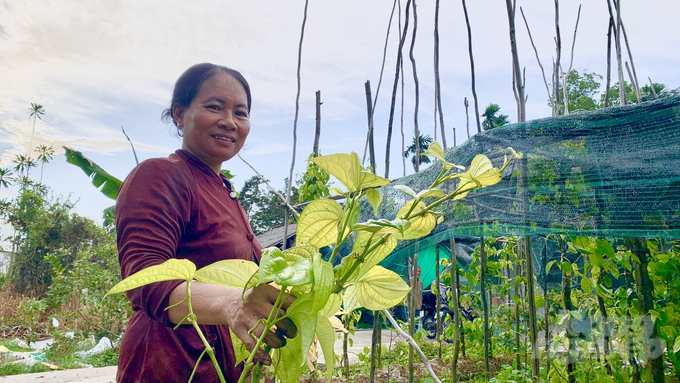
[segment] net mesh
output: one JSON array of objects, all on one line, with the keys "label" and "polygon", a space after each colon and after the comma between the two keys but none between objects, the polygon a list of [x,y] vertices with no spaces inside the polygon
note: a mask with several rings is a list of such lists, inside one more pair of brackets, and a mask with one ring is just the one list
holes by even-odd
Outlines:
[{"label": "net mesh", "polygon": [[[548,234],[580,235],[613,238],[641,237],[675,239],[680,237],[680,97],[672,96],[642,104],[599,110],[508,125],[475,135],[462,145],[448,150],[446,157],[448,162],[468,166],[475,155],[484,154],[498,167],[502,166],[504,157],[502,149],[511,147],[525,155],[523,160],[513,162],[505,171],[501,182],[493,186],[471,192],[465,199],[442,204],[436,208],[445,214],[446,220],[437,226],[431,234],[418,240],[401,242],[389,258],[383,261],[383,266],[404,274],[405,260],[416,252],[450,239],[471,240],[486,236],[544,236]],[[427,188],[442,168],[438,162],[420,172],[403,178],[381,189],[384,201],[377,218],[393,219],[408,197],[393,186],[406,185],[417,191]],[[534,259],[543,257],[545,240],[534,237],[532,243]],[[367,204],[362,210],[361,221],[376,218]],[[444,192],[451,192],[456,186],[455,182],[444,185]]]}]

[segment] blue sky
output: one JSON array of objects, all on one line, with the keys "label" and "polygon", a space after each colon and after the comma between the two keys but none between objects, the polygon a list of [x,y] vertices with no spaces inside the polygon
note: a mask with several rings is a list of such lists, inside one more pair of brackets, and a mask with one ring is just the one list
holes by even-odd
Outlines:
[{"label": "blue sky", "polygon": [[[31,102],[43,104],[47,115],[37,123],[33,145],[52,145],[58,154],[45,168],[43,181],[57,194],[79,200],[76,211],[100,222],[102,209],[114,204],[92,186],[80,169],[65,163],[62,144],[78,150],[123,180],[135,164],[130,147],[120,130],[122,124],[134,143],[140,160],[168,155],[181,145],[169,126],[160,121],[160,113],[167,106],[174,81],[191,64],[208,61],[239,69],[251,83],[253,98],[250,136],[241,154],[280,189],[290,169],[296,86],[297,53],[304,1],[175,1],[0,0],[0,167],[9,167],[15,155],[27,152],[32,128],[27,111]],[[363,154],[366,128],[364,81],[371,80],[374,96],[379,78],[387,27],[393,2],[349,0],[338,2],[310,1],[302,55],[300,115],[295,173],[304,172],[305,160],[312,149],[316,90],[323,92],[321,150],[325,154],[354,151]],[[622,12],[641,83],[649,78],[673,87],[680,87],[680,26],[678,0],[622,1]],[[513,122],[517,120],[511,84],[511,62],[505,1],[469,0],[480,108],[496,102]],[[471,98],[466,29],[460,2],[440,2],[440,70],[447,142],[452,145],[454,127],[458,144],[466,140],[464,97]],[[434,135],[433,36],[434,1],[417,1],[418,31],[415,50],[420,86],[419,126],[422,132]],[[605,74],[608,15],[605,0],[584,2],[575,50],[574,69]],[[526,68],[529,120],[550,116],[545,88],[522,20],[516,20],[521,66]],[[378,174],[383,174],[389,101],[394,73],[398,32],[395,14],[375,117]],[[549,68],[554,53],[553,1],[517,0],[528,18],[544,67]],[[568,60],[579,2],[563,0],[560,8],[564,60]],[[407,144],[412,140],[414,94],[411,67],[407,59],[404,127]],[[399,153],[402,139],[397,121],[392,142],[391,179],[403,174]],[[236,157],[223,165],[235,174],[237,188],[255,173]],[[0,198],[11,197],[17,190],[0,190]],[[39,179],[39,168],[31,173]]]}]

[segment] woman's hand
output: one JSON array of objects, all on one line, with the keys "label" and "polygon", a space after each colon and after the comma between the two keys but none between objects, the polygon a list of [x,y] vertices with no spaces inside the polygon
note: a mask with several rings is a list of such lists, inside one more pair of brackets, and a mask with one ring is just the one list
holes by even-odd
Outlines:
[{"label": "woman's hand", "polygon": [[[191,285],[191,298],[193,310],[199,324],[216,325],[227,324],[235,335],[241,340],[248,351],[252,351],[263,332],[265,326],[260,320],[267,320],[277,300],[280,290],[265,284],[257,286],[246,291],[242,300],[242,290],[224,286],[194,281]],[[285,318],[277,323],[277,331],[265,335],[264,342],[272,348],[282,347],[287,343],[284,337],[291,338],[297,336],[297,329],[291,319]],[[174,323],[178,323],[189,314],[186,302],[169,309],[169,318]],[[186,296],[186,283],[182,283],[174,289],[170,296],[169,304],[173,305],[183,300]],[[282,304],[278,317],[285,315],[285,311],[296,298],[289,295]],[[271,363],[269,355],[262,350],[258,350],[257,361],[267,365]]]}]

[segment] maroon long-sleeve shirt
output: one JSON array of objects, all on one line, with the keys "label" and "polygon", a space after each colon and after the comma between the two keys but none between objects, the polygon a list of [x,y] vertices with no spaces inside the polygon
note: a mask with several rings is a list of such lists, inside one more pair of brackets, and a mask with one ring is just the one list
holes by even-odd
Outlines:
[{"label": "maroon long-sleeve shirt", "polygon": [[[141,163],[132,171],[123,184],[116,203],[117,240],[122,277],[125,278],[145,268],[173,258],[192,260],[198,269],[223,259],[259,259],[262,247],[255,238],[245,213],[239,204],[229,182],[224,176],[218,175],[188,151],[178,150],[167,158],[150,159]],[[128,292],[128,297],[134,310],[121,343],[117,377],[118,383],[139,382],[186,382],[205,347],[193,327],[184,325],[175,330],[166,310],[169,304],[169,295],[182,281],[157,282]],[[227,381],[237,381],[242,368],[236,367],[228,326],[201,325],[203,332],[213,348]],[[197,382],[219,382],[218,376],[209,357],[205,354],[193,380]]]}]

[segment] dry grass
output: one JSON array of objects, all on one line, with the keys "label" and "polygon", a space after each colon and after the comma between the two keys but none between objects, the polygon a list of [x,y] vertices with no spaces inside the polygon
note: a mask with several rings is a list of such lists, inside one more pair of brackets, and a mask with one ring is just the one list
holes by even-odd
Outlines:
[{"label": "dry grass", "polygon": [[0,319],[1,317],[6,324],[8,319],[13,318],[19,303],[25,299],[23,295],[16,293],[9,283],[6,283],[0,287]]}]

